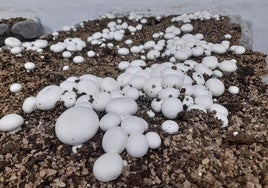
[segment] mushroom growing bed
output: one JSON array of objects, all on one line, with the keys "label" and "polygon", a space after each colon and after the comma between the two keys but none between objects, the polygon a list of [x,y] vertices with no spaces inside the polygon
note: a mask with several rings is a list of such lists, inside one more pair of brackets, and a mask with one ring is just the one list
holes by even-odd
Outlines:
[{"label": "mushroom growing bed", "polygon": [[204,11],[178,16],[148,17],[135,13],[120,18],[109,14],[99,19],[83,22],[75,26],[64,26],[62,31],[56,31],[33,42],[22,43],[13,38],[8,38],[0,53],[0,88],[1,92],[0,115],[0,183],[1,187],[228,187],[260,187],[268,186],[268,113],[267,86],[262,83],[261,76],[265,74],[265,54],[248,50],[239,45],[241,30],[239,25],[233,24],[228,17],[216,15]]}]

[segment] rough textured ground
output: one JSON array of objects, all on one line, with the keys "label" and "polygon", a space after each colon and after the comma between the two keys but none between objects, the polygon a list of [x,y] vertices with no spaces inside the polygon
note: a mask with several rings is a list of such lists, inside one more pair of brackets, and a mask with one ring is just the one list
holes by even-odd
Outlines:
[{"label": "rough textured ground", "polygon": [[[37,111],[31,114],[24,114],[21,109],[22,101],[29,96],[36,95],[39,90],[50,84],[58,84],[69,76],[77,76],[88,73],[104,76],[116,77],[119,73],[117,65],[120,61],[134,59],[138,56],[132,55],[122,58],[112,49],[88,46],[81,52],[85,55],[88,50],[93,49],[99,56],[87,59],[82,65],[76,65],[70,60],[63,59],[60,54],[53,54],[47,49],[43,53],[29,52],[23,52],[22,57],[17,57],[4,50],[0,53],[0,117],[9,113],[19,113],[27,120],[21,131],[14,134],[0,132],[0,187],[123,187],[244,187],[268,187],[268,113],[267,86],[261,83],[260,76],[264,74],[265,60],[265,54],[249,51],[242,55],[225,54],[224,56],[218,56],[220,60],[231,58],[237,59],[239,68],[236,72],[223,78],[226,88],[230,85],[237,85],[241,92],[237,95],[231,95],[227,92],[217,100],[230,110],[229,121],[229,127],[225,129],[220,129],[221,122],[213,118],[213,113],[206,114],[196,111],[181,113],[176,120],[182,128],[178,134],[171,136],[162,132],[160,126],[164,119],[161,114],[157,114],[155,118],[149,118],[146,113],[151,100],[143,97],[138,100],[139,108],[138,115],[147,120],[150,126],[149,130],[157,130],[161,135],[163,142],[160,148],[156,150],[150,150],[148,154],[140,160],[128,156],[125,152],[120,156],[129,163],[124,169],[123,174],[116,180],[108,184],[97,182],[92,173],[92,167],[94,162],[103,152],[101,145],[102,132],[101,131],[91,140],[84,144],[77,154],[73,154],[70,147],[59,142],[54,133],[54,125],[57,118],[65,109],[60,103],[54,111],[43,112]],[[240,26],[231,23],[225,16],[221,21],[192,21],[195,33],[202,32],[207,41],[218,42],[223,40],[224,34],[229,33],[233,36],[231,40],[231,44],[238,44],[241,33]],[[131,38],[137,44],[150,40],[153,32],[162,31],[171,24],[169,16],[159,22],[153,18],[148,18],[148,23],[143,30],[134,35],[127,34],[125,38]],[[57,40],[53,41],[51,36],[44,37],[52,44],[62,40],[67,37],[80,37],[84,40],[94,32],[102,30],[110,20],[85,21],[85,28],[79,28],[77,32],[61,33]],[[15,95],[9,92],[9,86],[16,81],[23,85],[23,91]],[[23,66],[26,61],[36,62],[36,69],[32,73],[27,73]],[[60,69],[65,65],[70,65],[70,70],[64,72]],[[174,25],[179,26],[183,23],[172,23]],[[233,131],[238,131],[238,135],[234,136]],[[116,42],[119,46],[123,46],[123,43]],[[159,62],[167,60],[160,58]]]}]

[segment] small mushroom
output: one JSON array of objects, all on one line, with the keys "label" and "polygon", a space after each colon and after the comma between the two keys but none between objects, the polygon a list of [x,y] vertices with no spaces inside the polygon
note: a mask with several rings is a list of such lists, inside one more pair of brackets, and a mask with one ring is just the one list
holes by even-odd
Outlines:
[{"label": "small mushroom", "polygon": [[96,179],[103,182],[108,182],[116,179],[122,173],[123,169],[123,161],[120,155],[116,153],[106,153],[102,155],[94,162],[93,169],[93,173]]},{"label": "small mushroom", "polygon": [[149,147],[148,141],[147,140],[145,136],[146,135],[138,134],[133,134],[128,137],[126,148],[127,153],[132,157],[136,158],[140,158],[147,154]]},{"label": "small mushroom", "polygon": [[0,119],[0,130],[3,131],[9,131],[11,133],[15,133],[15,132],[20,130],[22,125],[24,124],[24,118],[17,114],[8,114],[4,116]]},{"label": "small mushroom", "polygon": [[172,120],[167,120],[163,122],[161,126],[162,130],[167,133],[170,134],[174,134],[178,132],[179,130],[179,125],[177,124],[178,123]]}]

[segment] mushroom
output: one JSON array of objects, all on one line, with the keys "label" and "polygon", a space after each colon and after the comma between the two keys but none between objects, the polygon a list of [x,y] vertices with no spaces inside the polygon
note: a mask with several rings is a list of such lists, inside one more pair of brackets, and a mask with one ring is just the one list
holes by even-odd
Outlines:
[{"label": "mushroom", "polygon": [[150,78],[146,80],[143,86],[143,90],[147,96],[151,97],[152,98],[156,97],[158,93],[162,90],[162,83],[161,85],[162,80],[161,77],[150,77]]},{"label": "mushroom", "polygon": [[225,60],[221,62],[221,64],[220,62],[218,66],[220,70],[226,73],[230,73],[236,71],[237,69],[236,61],[234,60]]},{"label": "mushroom", "polygon": [[239,88],[236,86],[231,86],[228,88],[228,92],[231,94],[234,94],[235,95],[239,93]]},{"label": "mushroom", "polygon": [[16,55],[20,54],[23,50],[23,48],[19,46],[14,46],[16,47],[12,47],[10,51],[12,54]]},{"label": "mushroom", "polygon": [[64,51],[62,54],[62,55],[64,58],[68,58],[72,57],[72,53],[68,51]]},{"label": "mushroom", "polygon": [[223,105],[219,104],[213,104],[209,110],[210,111],[220,112],[221,113],[227,116],[228,116],[229,111],[228,113],[228,111]]},{"label": "mushroom", "polygon": [[91,50],[87,52],[87,56],[90,57],[95,57],[96,53],[93,51]]},{"label": "mushroom", "polygon": [[218,97],[222,95],[224,93],[225,87],[222,81],[216,78],[211,78],[207,80],[205,84],[206,87],[211,91],[212,95]]},{"label": "mushroom", "polygon": [[113,113],[108,113],[102,117],[100,121],[100,125],[99,123],[101,129],[104,131],[106,131],[111,128],[117,126],[119,126],[121,122],[121,118],[119,114]]},{"label": "mushroom", "polygon": [[29,72],[35,68],[35,64],[31,62],[27,62],[24,64],[24,68],[28,71],[26,72]]},{"label": "mushroom", "polygon": [[134,60],[129,64],[132,66],[136,66],[145,67],[146,66],[146,62],[144,60],[140,59],[136,59]]},{"label": "mushroom", "polygon": [[22,125],[24,124],[24,118],[17,114],[8,114],[4,116],[0,119],[0,130],[3,131],[9,131],[10,133],[14,133],[20,130]]},{"label": "mushroom", "polygon": [[222,54],[226,53],[226,49],[224,45],[222,44],[213,44],[212,49],[213,52],[220,54]]},{"label": "mushroom", "polygon": [[177,124],[178,123],[172,120],[167,120],[163,122],[161,126],[162,130],[167,133],[170,134],[174,134],[178,132],[179,130],[179,125]]},{"label": "mushroom", "polygon": [[129,135],[134,134],[143,134],[148,128],[148,123],[143,119],[139,117],[135,116],[130,116],[126,117],[123,121],[122,119],[121,126]]},{"label": "mushroom", "polygon": [[132,115],[136,113],[138,108],[137,103],[132,99],[128,97],[120,97],[118,98],[114,98],[109,101],[105,108],[106,112],[108,113],[112,113],[124,114],[128,114]]},{"label": "mushroom", "polygon": [[210,109],[213,104],[213,100],[212,100],[211,96],[205,95],[201,95],[197,96],[194,100],[195,104],[203,107],[207,110]]},{"label": "mushroom", "polygon": [[172,97],[170,98],[164,99],[161,107],[162,114],[167,118],[170,119],[175,119],[182,110],[183,112],[183,105],[182,103],[179,99]]},{"label": "mushroom", "polygon": [[106,131],[102,139],[102,147],[104,151],[108,153],[109,152],[116,153],[120,154],[121,153],[125,150],[128,138],[127,132],[126,132],[124,128],[116,126],[114,126]]},{"label": "mushroom", "polygon": [[129,54],[129,50],[126,48],[119,48],[118,50],[118,54],[121,56],[125,56]]},{"label": "mushroom", "polygon": [[81,56],[76,56],[73,58],[73,62],[77,64],[83,63],[84,62],[84,58]]},{"label": "mushroom", "polygon": [[147,140],[145,136],[146,135],[138,134],[133,134],[129,136],[127,141],[126,148],[127,153],[132,157],[136,158],[140,158],[147,154],[149,147],[148,141]]},{"label": "mushroom", "polygon": [[20,40],[14,37],[9,37],[7,38],[6,38],[4,42],[6,46],[11,47],[9,48],[18,47],[22,45],[22,44]]},{"label": "mushroom", "polygon": [[118,65],[119,70],[126,70],[130,65],[131,64],[127,61],[121,61]]},{"label": "mushroom", "polygon": [[36,106],[36,98],[32,96],[33,97],[29,97],[24,100],[22,107],[23,112],[26,113],[31,113],[35,110]]},{"label": "mushroom", "polygon": [[192,31],[193,31],[193,26],[191,24],[187,23],[187,24],[182,25],[180,29],[181,31],[186,33],[187,32],[188,33]]},{"label": "mushroom", "polygon": [[39,110],[50,110],[54,108],[56,104],[60,99],[61,95],[63,91],[59,86],[53,85],[49,85],[51,86],[47,86],[40,91],[39,92],[36,97],[36,105]]},{"label": "mushroom", "polygon": [[154,132],[147,132],[145,136],[146,138],[150,149],[156,149],[160,147],[161,145],[161,139],[158,133]]},{"label": "mushroom", "polygon": [[101,92],[97,95],[93,96],[94,99],[92,105],[94,110],[98,111],[100,112],[105,110],[105,108],[110,101],[112,97],[113,96],[109,93],[105,92]]},{"label": "mushroom", "polygon": [[74,146],[80,145],[94,137],[97,132],[99,128],[99,120],[97,114],[92,110],[88,108],[79,106],[75,106],[68,109],[62,113],[59,117],[56,122],[55,129],[56,135],[57,137],[62,143]]},{"label": "mushroom", "polygon": [[21,91],[22,89],[22,85],[18,83],[14,83],[10,86],[9,90],[10,88],[10,92],[15,93],[17,93]]},{"label": "mushroom", "polygon": [[102,155],[94,162],[93,169],[93,173],[96,179],[103,182],[108,182],[114,180],[122,173],[123,169],[123,161],[120,155],[116,153],[106,153]]}]

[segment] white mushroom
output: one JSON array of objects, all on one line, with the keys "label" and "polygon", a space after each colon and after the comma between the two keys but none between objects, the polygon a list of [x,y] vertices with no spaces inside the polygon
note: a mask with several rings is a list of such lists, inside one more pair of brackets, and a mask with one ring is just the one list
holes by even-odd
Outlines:
[{"label": "white mushroom", "polygon": [[211,78],[207,80],[205,84],[205,85],[212,93],[212,95],[217,97],[222,95],[224,93],[225,89],[225,87],[222,81],[216,78]]},{"label": "white mushroom", "polygon": [[181,26],[180,30],[183,32],[189,32],[193,31],[193,26],[192,25],[188,23],[189,24],[185,24]]},{"label": "white mushroom", "polygon": [[231,86],[228,88],[228,92],[231,94],[235,94],[234,95],[239,93],[239,88],[236,86]]},{"label": "white mushroom", "polygon": [[22,89],[22,85],[18,83],[14,83],[10,86],[9,90],[10,88],[10,92],[15,93],[17,93],[21,91]]},{"label": "white mushroom", "polygon": [[108,182],[114,180],[122,173],[123,169],[123,161],[120,155],[115,153],[106,153],[99,157],[95,162],[93,166],[93,173],[96,179],[103,182]]},{"label": "white mushroom", "polygon": [[11,48],[21,46],[21,44],[22,44],[20,40],[14,37],[9,37],[7,38],[6,38],[4,42],[6,46],[10,47]]},{"label": "white mushroom", "polygon": [[138,108],[137,103],[132,99],[128,97],[120,97],[118,98],[114,98],[109,101],[105,108],[106,112],[108,113],[112,113],[124,114],[128,114],[132,115],[136,113]]},{"label": "white mushroom", "polygon": [[0,119],[0,130],[3,131],[8,131],[12,133],[14,133],[22,128],[20,128],[24,123],[24,118],[17,114],[8,114],[4,116]]},{"label": "white mushroom", "polygon": [[77,64],[83,63],[84,62],[84,58],[81,56],[76,56],[73,58],[73,62]]},{"label": "white mushroom", "polygon": [[146,135],[145,135],[148,142],[149,148],[154,149],[156,149],[160,147],[161,145],[161,139],[158,133],[154,132],[147,132]]},{"label": "white mushroom", "polygon": [[211,97],[207,95],[201,95],[197,96],[194,100],[195,104],[203,107],[207,110],[210,109],[213,104],[213,101]]},{"label": "white mushroom", "polygon": [[35,68],[35,64],[31,62],[26,62],[24,65],[24,67],[27,71],[28,72],[34,69]]},{"label": "white mushroom", "polygon": [[127,132],[122,127],[114,126],[106,131],[103,137],[102,142],[102,146],[103,150],[107,153],[109,152],[116,153],[120,154],[121,153],[125,150],[128,138]]},{"label": "white mushroom", "polygon": [[36,98],[34,97],[29,97],[25,99],[22,106],[22,109],[24,113],[31,113],[35,110],[36,106]]},{"label": "white mushroom", "polygon": [[54,108],[56,104],[60,99],[61,95],[63,91],[59,86],[53,85],[49,85],[51,86],[47,86],[40,91],[39,92],[36,97],[36,105],[39,110],[50,110]]},{"label": "white mushroom", "polygon": [[168,133],[169,134],[174,134],[178,132],[179,130],[179,125],[177,124],[178,123],[172,120],[167,120],[163,122],[161,126],[162,130]]},{"label": "white mushroom", "polygon": [[123,121],[122,119],[121,126],[129,135],[134,134],[143,134],[148,128],[148,123],[143,119],[139,117],[135,116],[130,116],[126,117]]},{"label": "white mushroom", "polygon": [[213,104],[209,110],[210,111],[220,112],[221,113],[227,116],[228,116],[229,111],[228,113],[228,111],[223,105],[219,104]]},{"label": "white mushroom", "polygon": [[118,126],[120,125],[121,121],[120,115],[115,113],[108,113],[102,117],[100,121],[100,127],[103,131],[107,131],[109,129],[113,127]]},{"label": "white mushroom", "polygon": [[11,53],[15,55],[20,54],[23,50],[23,48],[19,46],[15,46],[17,47],[12,47],[10,51]]},{"label": "white mushroom", "polygon": [[146,95],[152,98],[156,97],[160,90],[161,92],[162,88],[162,83],[161,85],[162,79],[159,77],[150,77],[150,78],[146,80],[143,86],[143,89]]},{"label": "white mushroom", "polygon": [[62,113],[56,121],[55,130],[57,138],[63,143],[74,146],[80,145],[94,137],[98,130],[99,126],[99,120],[97,114],[92,110],[88,108],[79,106],[75,106],[68,109]]},{"label": "white mushroom", "polygon": [[182,110],[183,112],[183,105],[181,101],[179,99],[171,97],[171,98],[164,99],[161,107],[162,114],[167,118],[170,119],[175,119]]},{"label": "white mushroom", "polygon": [[129,50],[126,48],[122,48],[118,49],[118,54],[121,56],[125,56],[129,54]]},{"label": "white mushroom", "polygon": [[133,134],[129,136],[128,139],[127,143],[126,148],[127,153],[132,157],[136,158],[140,158],[144,156],[148,152],[149,146],[148,142],[145,136],[141,134]]}]

